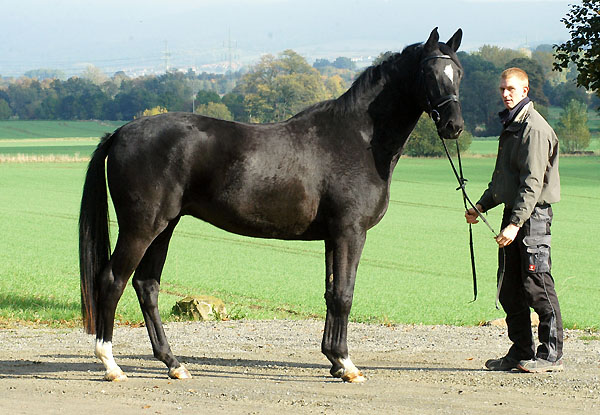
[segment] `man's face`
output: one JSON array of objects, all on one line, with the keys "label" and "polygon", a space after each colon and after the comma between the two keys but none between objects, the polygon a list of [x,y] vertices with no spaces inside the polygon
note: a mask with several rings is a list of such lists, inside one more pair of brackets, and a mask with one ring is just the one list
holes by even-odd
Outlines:
[{"label": "man's face", "polygon": [[529,89],[526,83],[522,80],[514,76],[510,76],[506,78],[501,78],[500,87],[500,91],[504,105],[509,110],[513,108],[523,99],[527,96]]}]

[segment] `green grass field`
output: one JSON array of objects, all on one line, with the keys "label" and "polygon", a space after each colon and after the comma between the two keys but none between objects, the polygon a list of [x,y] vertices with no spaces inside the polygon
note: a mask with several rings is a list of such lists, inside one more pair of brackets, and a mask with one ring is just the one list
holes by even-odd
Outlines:
[{"label": "green grass field", "polygon": [[[480,296],[476,302],[470,303],[472,295],[467,226],[464,221],[462,201],[447,161],[440,159],[402,159],[396,168],[388,213],[381,223],[369,232],[358,274],[351,317],[353,321],[469,325],[504,316],[494,307],[496,263],[496,244],[482,223],[474,227]],[[77,223],[85,163],[0,163],[0,294],[0,321],[34,321],[75,324],[79,318],[79,289]],[[246,238],[227,233],[197,220],[185,217],[176,230],[164,271],[160,307],[164,319],[173,319],[169,311],[180,296],[188,294],[207,294],[219,296],[225,301],[233,318],[299,318],[324,316],[324,262],[322,242],[291,242]],[[597,268],[600,251],[596,239],[600,224],[600,156],[588,157],[566,157],[561,159],[562,201],[554,207],[553,271],[566,327],[600,329],[600,309],[597,305],[600,289]],[[493,167],[494,158],[465,158],[465,176],[469,178],[468,191],[475,200],[485,187]],[[118,319],[123,322],[137,322],[142,319],[133,288],[129,285],[118,307]],[[497,228],[501,213],[499,208],[489,214],[489,221]],[[113,240],[119,230],[112,224]]]},{"label": "green grass field", "polygon": [[4,139],[55,138],[70,138],[93,137],[99,137],[107,132],[111,132],[123,124],[123,122],[115,121],[0,121],[0,140]]}]

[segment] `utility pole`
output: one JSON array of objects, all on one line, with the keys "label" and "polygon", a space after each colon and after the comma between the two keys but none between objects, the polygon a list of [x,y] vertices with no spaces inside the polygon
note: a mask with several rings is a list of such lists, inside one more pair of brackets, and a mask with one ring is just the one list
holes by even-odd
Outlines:
[{"label": "utility pole", "polygon": [[165,62],[165,73],[168,73],[170,65],[170,59],[171,55],[169,51],[168,50],[168,43],[165,39],[165,50],[163,54],[163,58]]}]

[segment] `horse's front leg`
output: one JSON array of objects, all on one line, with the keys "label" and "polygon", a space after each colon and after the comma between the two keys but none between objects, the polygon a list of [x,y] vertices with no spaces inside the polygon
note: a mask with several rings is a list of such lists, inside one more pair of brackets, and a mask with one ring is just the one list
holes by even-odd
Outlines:
[{"label": "horse's front leg", "polygon": [[330,372],[334,377],[338,377],[348,382],[364,382],[365,378],[361,372],[352,362],[348,354],[347,339],[347,333],[348,317],[351,309],[356,273],[360,257],[365,241],[365,232],[358,232],[332,240],[325,241],[326,253],[326,290],[325,295],[327,310],[325,326],[322,344],[322,351],[332,364]]}]

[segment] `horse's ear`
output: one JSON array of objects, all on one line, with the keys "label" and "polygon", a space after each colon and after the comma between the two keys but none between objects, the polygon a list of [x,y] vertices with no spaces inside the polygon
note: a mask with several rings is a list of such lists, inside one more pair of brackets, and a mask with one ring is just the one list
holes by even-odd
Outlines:
[{"label": "horse's ear", "polygon": [[429,38],[425,44],[425,49],[430,51],[436,49],[440,46],[438,44],[439,40],[438,27],[434,28],[429,37]]},{"label": "horse's ear", "polygon": [[446,43],[455,53],[457,51],[460,45],[462,38],[462,29],[459,28],[456,32]]}]

